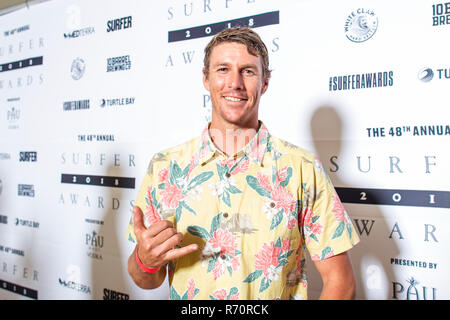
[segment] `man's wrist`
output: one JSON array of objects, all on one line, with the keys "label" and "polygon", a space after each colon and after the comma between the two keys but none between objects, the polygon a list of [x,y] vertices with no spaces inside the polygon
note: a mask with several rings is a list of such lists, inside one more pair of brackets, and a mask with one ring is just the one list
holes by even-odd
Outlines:
[{"label": "man's wrist", "polygon": [[154,268],[147,267],[143,264],[138,255],[138,251],[136,248],[135,253],[135,259],[137,264],[142,271],[146,273],[150,273],[150,274],[158,272],[160,269],[160,267]]}]

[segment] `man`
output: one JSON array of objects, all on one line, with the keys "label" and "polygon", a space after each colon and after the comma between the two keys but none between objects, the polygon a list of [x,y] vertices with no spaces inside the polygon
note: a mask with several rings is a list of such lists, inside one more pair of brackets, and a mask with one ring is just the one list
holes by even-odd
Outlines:
[{"label": "man", "polygon": [[151,161],[137,198],[133,218],[127,233],[129,240],[138,242],[128,261],[128,272],[140,288],[157,288],[163,283],[168,268],[171,299],[307,299],[307,283],[305,271],[305,251],[308,250],[323,280],[322,299],[350,299],[354,297],[355,283],[352,267],[347,251],[360,240],[319,160],[312,154],[273,136],[258,118],[259,100],[268,88],[270,75],[267,49],[257,34],[249,28],[229,28],[217,34],[206,47],[203,74],[204,87],[210,92],[212,104],[212,121],[199,138],[156,154]]}]

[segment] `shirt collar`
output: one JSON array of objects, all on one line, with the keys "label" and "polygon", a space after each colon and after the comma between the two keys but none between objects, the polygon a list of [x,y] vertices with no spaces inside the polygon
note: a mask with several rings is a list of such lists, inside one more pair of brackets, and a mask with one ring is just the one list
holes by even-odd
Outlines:
[{"label": "shirt collar", "polygon": [[[256,135],[252,139],[244,148],[234,155],[235,158],[239,158],[246,155],[249,159],[251,161],[260,166],[262,166],[263,159],[266,152],[267,151],[270,138],[270,135],[267,128],[262,121],[258,121],[260,122],[260,127]],[[204,129],[201,135],[201,141],[199,151],[199,164],[203,164],[223,154],[214,144],[211,139],[209,132],[210,122]]]}]

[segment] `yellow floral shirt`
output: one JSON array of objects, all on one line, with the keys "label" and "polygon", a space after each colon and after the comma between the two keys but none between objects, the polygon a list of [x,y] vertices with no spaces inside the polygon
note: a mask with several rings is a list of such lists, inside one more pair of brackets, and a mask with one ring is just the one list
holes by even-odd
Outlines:
[{"label": "yellow floral shirt", "polygon": [[[305,272],[305,254],[307,249],[313,261],[322,260],[348,250],[359,242],[359,238],[319,159],[309,152],[270,135],[262,121],[259,131],[243,150],[229,158],[214,146],[206,127],[200,137],[181,145],[156,154],[150,163],[135,204],[143,210],[146,226],[162,219],[171,220],[178,231],[184,234],[182,246],[197,243],[200,249],[169,263],[170,299],[307,299],[307,280]],[[126,237],[135,243],[131,218]]]}]

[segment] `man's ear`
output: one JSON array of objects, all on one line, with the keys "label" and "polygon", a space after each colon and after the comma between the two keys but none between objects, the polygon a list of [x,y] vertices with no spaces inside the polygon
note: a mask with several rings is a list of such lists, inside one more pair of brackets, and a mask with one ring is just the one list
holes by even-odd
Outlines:
[{"label": "man's ear", "polygon": [[205,66],[202,70],[203,74],[203,82],[204,86],[207,91],[210,91],[209,80],[207,76]]},{"label": "man's ear", "polygon": [[267,91],[269,84],[269,78],[267,77],[263,82],[263,84],[261,88],[261,95],[265,93]]}]

